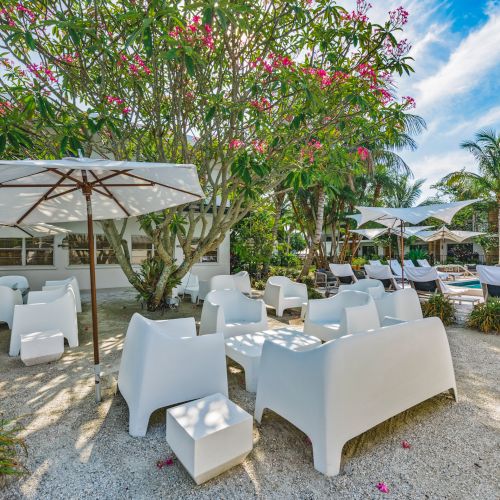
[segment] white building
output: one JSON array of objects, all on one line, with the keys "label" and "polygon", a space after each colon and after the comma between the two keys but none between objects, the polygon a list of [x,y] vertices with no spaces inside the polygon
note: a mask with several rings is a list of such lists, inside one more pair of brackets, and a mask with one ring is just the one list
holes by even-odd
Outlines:
[{"label": "white building", "polygon": [[[40,289],[47,279],[61,279],[72,275],[76,276],[83,291],[90,288],[88,263],[87,228],[86,222],[57,224],[71,231],[68,236],[60,235],[41,238],[0,238],[0,275],[24,275],[28,280],[32,290]],[[97,264],[96,269],[97,288],[115,288],[131,286],[115,258],[114,253],[105,236],[98,221],[94,225]],[[217,250],[207,253],[198,264],[194,264],[193,271],[202,281],[218,274],[230,274],[230,246],[229,233]],[[154,251],[153,245],[141,229],[136,219],[131,217],[127,223],[123,238],[127,242],[133,266],[137,267],[147,257],[152,255]],[[177,245],[176,254],[177,261],[182,263],[183,253],[181,248]]]}]

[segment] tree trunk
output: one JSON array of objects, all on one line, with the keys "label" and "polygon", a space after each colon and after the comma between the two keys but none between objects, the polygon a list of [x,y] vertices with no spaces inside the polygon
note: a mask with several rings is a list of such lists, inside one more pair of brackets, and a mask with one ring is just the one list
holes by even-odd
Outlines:
[{"label": "tree trunk", "polygon": [[324,216],[325,202],[325,192],[323,186],[318,187],[318,202],[316,214],[316,218],[315,231],[311,243],[308,254],[304,262],[303,267],[301,271],[300,277],[307,276],[310,268],[312,264],[314,256],[319,245],[320,244],[323,227]]},{"label": "tree trunk", "polygon": [[[273,224],[272,231],[272,237],[273,245],[271,254],[277,247],[278,230],[285,194],[281,193],[275,196],[275,211]],[[266,262],[263,267],[263,275],[266,276],[269,274],[269,262]],[[271,255],[269,258],[273,257]]]}]

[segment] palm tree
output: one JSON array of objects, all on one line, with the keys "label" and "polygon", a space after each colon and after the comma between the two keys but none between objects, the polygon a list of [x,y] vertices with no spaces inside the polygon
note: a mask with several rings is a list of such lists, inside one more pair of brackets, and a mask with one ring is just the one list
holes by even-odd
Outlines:
[{"label": "palm tree", "polygon": [[405,207],[413,207],[421,195],[422,191],[422,186],[426,179],[418,179],[412,182],[410,174],[403,174],[395,178],[388,189],[384,198],[388,206],[400,208]]},{"label": "palm tree", "polygon": [[441,183],[461,194],[461,198],[478,197],[485,199],[489,204],[490,208],[488,216],[490,230],[498,233],[498,260],[500,264],[500,134],[493,130],[483,129],[476,134],[475,141],[466,141],[461,144],[462,148],[472,153],[478,164],[479,174],[467,171],[463,169],[449,174],[441,180]]}]

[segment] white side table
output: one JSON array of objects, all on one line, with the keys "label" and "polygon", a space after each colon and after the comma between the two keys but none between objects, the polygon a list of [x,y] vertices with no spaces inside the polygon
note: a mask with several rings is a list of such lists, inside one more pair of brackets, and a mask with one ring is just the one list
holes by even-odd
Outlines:
[{"label": "white side table", "polygon": [[166,438],[168,443],[177,457],[198,485],[216,476],[243,461],[253,447],[253,417],[223,395],[219,393],[175,407],[167,410]]},{"label": "white side table", "polygon": [[21,335],[21,344],[20,353],[21,359],[26,366],[29,366],[54,361],[60,358],[64,351],[64,337],[63,333],[57,330],[48,330],[25,334]]},{"label": "white side table", "polygon": [[245,369],[245,383],[247,392],[256,392],[257,388],[259,367],[263,344],[267,339],[292,350],[299,351],[309,349],[316,346],[321,345],[321,340],[313,336],[307,335],[300,331],[290,328],[280,328],[230,337],[226,339],[225,344],[226,355],[233,360],[240,364]]}]

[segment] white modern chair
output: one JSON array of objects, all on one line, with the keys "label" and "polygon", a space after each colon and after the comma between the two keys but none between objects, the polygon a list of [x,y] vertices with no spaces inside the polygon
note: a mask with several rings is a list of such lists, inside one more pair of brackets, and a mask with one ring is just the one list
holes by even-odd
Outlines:
[{"label": "white modern chair", "polygon": [[331,271],[337,279],[339,285],[342,284],[349,284],[354,283],[358,281],[354,273],[350,264],[335,264],[331,263],[329,266]]},{"label": "white modern chair", "polygon": [[340,285],[338,290],[339,294],[341,292],[350,290],[363,292],[368,293],[373,297],[381,295],[385,293],[384,285],[380,280],[367,278],[368,279],[359,279],[356,283],[345,285]]},{"label": "white modern chair", "polygon": [[496,266],[477,265],[476,269],[479,275],[479,279],[482,287],[485,300],[486,300],[490,297],[500,297],[500,267]]},{"label": "white modern chair", "polygon": [[0,285],[0,322],[6,322],[10,330],[12,326],[14,312],[15,305],[23,305],[23,300],[22,295],[20,290],[14,290],[7,286]]},{"label": "white modern chair", "polygon": [[284,310],[296,307],[302,307],[302,305],[308,301],[308,293],[306,284],[295,282],[284,276],[271,276],[267,281],[263,298],[266,305],[276,309],[276,315],[280,317],[283,315]]},{"label": "white modern chair", "polygon": [[339,293],[335,296],[323,299],[317,299],[309,300],[304,323],[304,333],[319,338],[324,341],[329,341],[347,335],[380,327],[379,316],[373,299],[369,294],[358,291],[345,291]]},{"label": "white modern chair", "polygon": [[439,318],[426,318],[343,337],[314,348],[303,351],[293,351],[268,340],[263,344],[255,406],[255,419],[261,423],[264,408],[270,409],[290,422],[307,435],[312,442],[314,466],[316,470],[329,476],[337,475],[340,471],[342,448],[347,441],[401,412],[445,391],[452,390],[456,399],[457,395],[454,371],[446,332]]},{"label": "white modern chair", "polygon": [[396,277],[392,273],[389,265],[372,265],[366,264],[364,267],[368,278],[377,280],[381,281],[385,289],[391,289],[396,290],[400,288],[396,281]]},{"label": "white modern chair", "polygon": [[190,295],[192,303],[197,303],[199,294],[199,288],[200,288],[198,275],[194,274],[189,271],[187,274],[182,277],[181,282],[176,288],[179,295]]},{"label": "white modern chair", "polygon": [[26,277],[17,275],[11,275],[7,276],[0,276],[0,286],[5,286],[10,288],[14,290],[19,290],[23,298],[23,302],[26,302],[26,297],[29,291],[30,287],[29,283]]},{"label": "white modern chair", "polygon": [[129,433],[133,436],[145,436],[151,413],[160,408],[179,403],[204,397],[215,393],[228,394],[224,336],[219,333],[202,337],[196,336],[196,327],[194,318],[185,318],[157,321],[152,321],[136,313],[131,318],[127,331],[121,359],[118,377],[118,387],[129,408]]},{"label": "white modern chair", "polygon": [[58,287],[63,287],[69,284],[72,288],[75,296],[75,301],[78,314],[82,312],[82,309],[80,293],[80,289],[77,277],[73,276],[63,280],[54,280],[46,281],[44,286],[42,287],[42,291],[46,291],[51,290]]},{"label": "white modern chair", "polygon": [[9,356],[18,356],[20,351],[21,335],[36,332],[54,330],[62,332],[70,347],[75,347],[79,346],[77,316],[74,292],[69,284],[64,287],[58,287],[53,290],[33,292],[28,293],[28,303],[23,305],[15,305],[9,352]]},{"label": "white modern chair", "polygon": [[217,275],[209,278],[209,291],[218,290],[239,290],[235,279],[233,275]]},{"label": "white modern chair", "polygon": [[385,292],[377,297],[373,297],[378,313],[381,325],[387,323],[388,318],[392,319],[396,319],[400,321],[411,321],[423,318],[420,302],[417,292],[412,288],[406,288],[390,293]]},{"label": "white modern chair", "polygon": [[203,304],[200,325],[200,335],[218,332],[222,332],[226,338],[238,335],[266,330],[268,327],[266,308],[264,301],[248,298],[243,293],[238,290],[214,290],[208,293]]},{"label": "white modern chair", "polygon": [[241,271],[233,275],[232,275],[235,282],[236,288],[246,295],[251,295],[252,293],[250,277],[248,271]]}]

